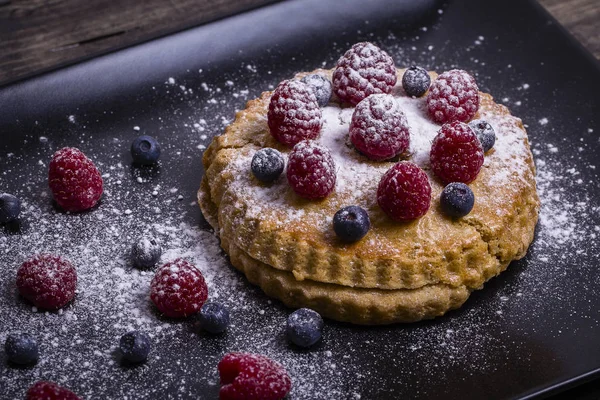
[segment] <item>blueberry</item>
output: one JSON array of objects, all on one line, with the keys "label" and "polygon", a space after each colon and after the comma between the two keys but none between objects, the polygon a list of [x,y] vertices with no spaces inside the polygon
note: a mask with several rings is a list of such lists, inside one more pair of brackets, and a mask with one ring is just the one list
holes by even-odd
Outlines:
[{"label": "blueberry", "polygon": [[16,197],[10,194],[2,193],[0,196],[0,224],[5,224],[16,220],[19,216],[21,209],[21,201]]},{"label": "blueberry", "polygon": [[146,333],[139,331],[132,331],[123,335],[120,340],[120,349],[124,358],[128,361],[134,363],[140,363],[146,361],[150,350],[150,338]]},{"label": "blueberry", "polygon": [[455,182],[447,185],[443,190],[440,197],[440,202],[442,210],[446,215],[454,217],[461,217],[467,215],[473,208],[475,199],[472,191],[467,184],[459,182]]},{"label": "blueberry", "polygon": [[134,162],[138,164],[145,165],[149,165],[153,164],[157,162],[160,156],[161,152],[161,148],[158,142],[151,136],[144,135],[139,137],[134,140],[131,146],[131,152]]},{"label": "blueberry", "polygon": [[149,237],[143,237],[133,245],[132,254],[132,259],[134,266],[144,269],[153,268],[158,262],[161,256],[162,252],[161,246],[156,239]]},{"label": "blueberry", "polygon": [[402,80],[402,86],[404,90],[408,96],[416,97],[420,97],[424,95],[430,87],[431,79],[428,73],[424,68],[417,66],[411,66],[404,72]]},{"label": "blueberry", "polygon": [[362,208],[358,206],[347,206],[337,211],[333,218],[333,227],[335,232],[340,239],[347,242],[354,242],[360,240],[366,235],[370,228],[370,220],[366,211]]},{"label": "blueberry", "polygon": [[211,302],[204,305],[201,309],[198,318],[202,329],[210,333],[216,334],[224,332],[228,327],[230,320],[229,311],[220,303]]},{"label": "blueberry", "polygon": [[286,333],[288,340],[300,347],[310,347],[320,340],[324,324],[322,317],[314,310],[306,308],[301,308],[290,314],[287,320]]},{"label": "blueberry", "polygon": [[263,148],[256,152],[251,162],[251,169],[256,178],[262,182],[269,183],[277,179],[283,171],[284,167],[284,159],[280,152],[272,148]]},{"label": "blueberry", "polygon": [[302,77],[301,81],[307,84],[312,89],[314,94],[317,99],[317,102],[320,107],[325,107],[330,101],[332,94],[332,85],[330,81],[322,75],[317,74],[313,74]]},{"label": "blueberry", "polygon": [[28,334],[24,333],[18,334],[9,334],[5,343],[5,352],[9,361],[22,365],[35,364],[39,358],[39,353],[36,340]]},{"label": "blueberry", "polygon": [[492,126],[487,122],[483,120],[473,120],[468,124],[477,136],[481,143],[484,151],[485,152],[489,151],[494,145],[496,140],[495,132]]}]

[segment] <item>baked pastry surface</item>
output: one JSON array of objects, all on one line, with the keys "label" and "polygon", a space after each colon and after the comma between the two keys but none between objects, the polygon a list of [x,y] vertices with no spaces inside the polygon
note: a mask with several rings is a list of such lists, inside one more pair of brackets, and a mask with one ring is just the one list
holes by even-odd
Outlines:
[{"label": "baked pastry surface", "polygon": [[[323,109],[323,126],[319,142],[330,149],[336,165],[337,177],[335,190],[324,201],[305,200],[296,195],[288,184],[284,173],[272,184],[261,183],[251,174],[250,163],[255,152],[264,147],[276,148],[286,157],[291,149],[279,143],[271,136],[267,123],[267,111],[271,93],[266,91],[259,99],[251,100],[221,136],[215,137],[203,156],[205,172],[198,194],[199,204],[206,219],[214,228],[233,265],[268,294],[293,307],[310,307],[329,318],[363,324],[380,324],[415,321],[434,317],[461,306],[472,291],[481,288],[484,282],[506,269],[511,261],[523,257],[533,238],[539,206],[535,183],[535,170],[526,132],[520,119],[511,115],[506,107],[495,103],[489,94],[480,93],[480,108],[475,118],[485,119],[494,127],[497,139],[494,148],[485,154],[485,162],[476,180],[469,184],[475,195],[475,206],[467,216],[458,219],[445,216],[439,208],[439,197],[444,185],[430,172],[429,150],[440,126],[428,117],[425,98],[409,98],[398,84],[392,93],[406,115],[410,130],[410,150],[401,158],[411,160],[427,172],[432,190],[432,204],[426,215],[414,221],[396,222],[387,217],[377,205],[376,192],[380,178],[395,162],[374,162],[357,152],[347,138],[353,109],[333,102]],[[342,243],[333,232],[332,219],[336,211],[347,205],[359,205],[367,211],[371,220],[371,230],[361,241],[351,244]],[[314,72],[331,77],[331,71],[319,70]],[[404,70],[398,70],[399,83]]]}]

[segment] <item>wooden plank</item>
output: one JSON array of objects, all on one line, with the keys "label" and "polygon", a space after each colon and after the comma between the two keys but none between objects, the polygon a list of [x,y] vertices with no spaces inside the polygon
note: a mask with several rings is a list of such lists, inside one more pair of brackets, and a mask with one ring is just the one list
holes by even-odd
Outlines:
[{"label": "wooden plank", "polygon": [[[0,0],[0,83],[45,69],[154,37],[182,28],[199,24],[238,12],[271,3],[276,0],[96,0],[92,1],[78,0]],[[594,54],[600,59],[600,0],[538,0]]]}]

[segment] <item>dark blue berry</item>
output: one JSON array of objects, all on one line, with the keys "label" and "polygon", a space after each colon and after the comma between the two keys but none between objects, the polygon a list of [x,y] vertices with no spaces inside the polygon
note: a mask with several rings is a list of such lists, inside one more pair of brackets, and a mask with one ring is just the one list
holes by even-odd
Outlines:
[{"label": "dark blue berry", "polygon": [[134,140],[131,146],[131,152],[133,159],[136,164],[149,165],[153,164],[157,162],[160,156],[161,152],[161,148],[158,142],[151,136],[144,135],[139,137]]},{"label": "dark blue berry", "polygon": [[431,79],[427,71],[421,67],[415,66],[411,66],[404,72],[402,80],[402,86],[407,95],[413,97],[420,97],[424,95],[429,88],[431,83]]},{"label": "dark blue berry", "polygon": [[454,217],[462,217],[468,214],[473,208],[475,199],[472,191],[468,185],[460,182],[455,182],[447,185],[443,190],[440,197],[440,202],[442,210],[446,215]]},{"label": "dark blue berry", "polygon": [[255,177],[262,182],[269,183],[277,179],[283,171],[284,167],[284,159],[280,152],[272,148],[263,148],[256,152],[251,162],[251,169]]},{"label": "dark blue berry", "polygon": [[310,347],[320,340],[324,324],[322,317],[315,311],[307,308],[301,308],[289,315],[286,328],[286,336],[291,342],[301,347]]},{"label": "dark blue berry", "polygon": [[147,360],[151,345],[149,336],[145,333],[140,331],[132,331],[123,335],[120,340],[120,349],[124,358],[128,361],[134,363],[140,363]]},{"label": "dark blue berry", "polygon": [[468,124],[475,133],[482,145],[484,152],[488,151],[494,146],[496,139],[495,132],[492,126],[487,122],[483,120],[473,120]]},{"label": "dark blue berry", "polygon": [[333,227],[335,232],[340,239],[347,242],[354,242],[360,240],[366,235],[370,228],[370,220],[366,211],[362,208],[358,206],[347,206],[337,211],[333,219]]},{"label": "dark blue berry", "polygon": [[228,327],[230,320],[229,312],[226,307],[219,303],[212,302],[204,305],[201,309],[198,318],[201,328],[210,333],[216,334],[224,332]]},{"label": "dark blue berry", "polygon": [[137,267],[143,269],[153,268],[158,262],[161,256],[162,252],[161,246],[156,239],[148,237],[143,237],[134,244],[132,251],[132,263]]},{"label": "dark blue berry", "polygon": [[325,107],[330,101],[332,94],[332,83],[328,79],[321,75],[317,74],[313,74],[302,77],[301,81],[307,84],[313,91],[317,100],[318,105],[321,107]]},{"label": "dark blue berry", "polygon": [[2,193],[0,196],[0,224],[5,224],[17,220],[19,216],[21,209],[21,201],[16,197],[10,194]]},{"label": "dark blue berry", "polygon": [[39,353],[37,343],[33,337],[25,333],[18,334],[9,334],[5,343],[5,352],[8,360],[16,364],[25,365],[33,364],[37,362],[39,358]]}]

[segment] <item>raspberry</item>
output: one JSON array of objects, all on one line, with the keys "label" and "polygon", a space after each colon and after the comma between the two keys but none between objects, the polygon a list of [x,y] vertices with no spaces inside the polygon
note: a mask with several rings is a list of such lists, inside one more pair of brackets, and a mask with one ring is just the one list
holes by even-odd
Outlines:
[{"label": "raspberry", "polygon": [[206,300],[208,296],[208,289],[202,274],[197,268],[190,263],[182,259],[176,259],[175,261],[167,263],[160,268],[156,273],[151,283],[151,299],[158,309],[166,316],[175,318],[186,317],[199,311]]},{"label": "raspberry", "polygon": [[306,84],[300,81],[294,80],[282,81],[275,90],[270,100],[268,114],[268,124],[270,131],[274,138],[285,145],[292,146],[303,140],[310,139],[316,139],[319,135],[322,124],[322,113],[312,89]]},{"label": "raspberry", "polygon": [[450,124],[444,124],[433,141],[430,153],[430,159],[432,170],[444,183],[457,182],[470,183],[476,178],[484,161],[484,154],[482,145],[476,135],[469,126],[459,121],[456,121]]},{"label": "raspberry", "polygon": [[474,78],[465,71],[461,70],[451,70],[440,74],[430,87],[427,99],[428,111],[435,121],[439,123],[444,123],[456,121],[465,122],[473,118],[479,107],[479,99],[478,88]]},{"label": "raspberry", "polygon": [[92,161],[85,156],[79,149],[66,147],[57,151],[53,156],[49,166],[49,185],[54,198],[58,205],[66,211],[77,212],[86,210],[91,208],[97,203],[101,196],[103,191],[103,182],[100,173]]},{"label": "raspberry", "polygon": [[404,161],[395,164],[384,174],[380,181],[377,192],[377,200],[379,205],[386,214],[391,218],[398,221],[415,219],[424,215],[428,210],[430,206],[431,196],[431,188],[426,173],[416,165],[410,162]]},{"label": "raspberry", "polygon": [[300,196],[309,199],[318,199],[323,198],[333,191],[336,180],[335,164],[329,150],[313,141],[304,141],[295,145],[289,155],[286,173],[288,181],[293,190]]},{"label": "raspberry", "polygon": [[26,400],[80,400],[76,394],[69,390],[59,386],[53,382],[45,381],[39,381],[36,383],[27,390],[26,396]]},{"label": "raspberry", "polygon": [[55,310],[64,306],[74,298],[77,281],[77,277],[76,270],[70,262],[58,256],[46,254],[40,254],[34,256],[22,264],[17,271],[17,275],[16,284],[20,294],[36,306],[48,310]]},{"label": "raspberry", "polygon": [[219,393],[219,400],[274,400],[283,399],[290,390],[292,384],[289,376],[283,366],[276,362],[262,355],[242,353],[229,353],[219,362],[218,367],[222,386]]},{"label": "raspberry", "polygon": [[361,42],[354,45],[338,60],[336,68],[333,75],[333,84],[335,93],[341,101],[355,105],[370,95],[380,93],[390,93],[397,81],[396,70],[393,59],[383,50],[371,43],[367,42]]},{"label": "raspberry", "polygon": [[374,94],[359,102],[353,113],[349,131],[349,137],[355,148],[372,160],[379,161],[391,158],[405,151],[409,145],[409,130],[407,120],[399,105],[391,94]]}]

